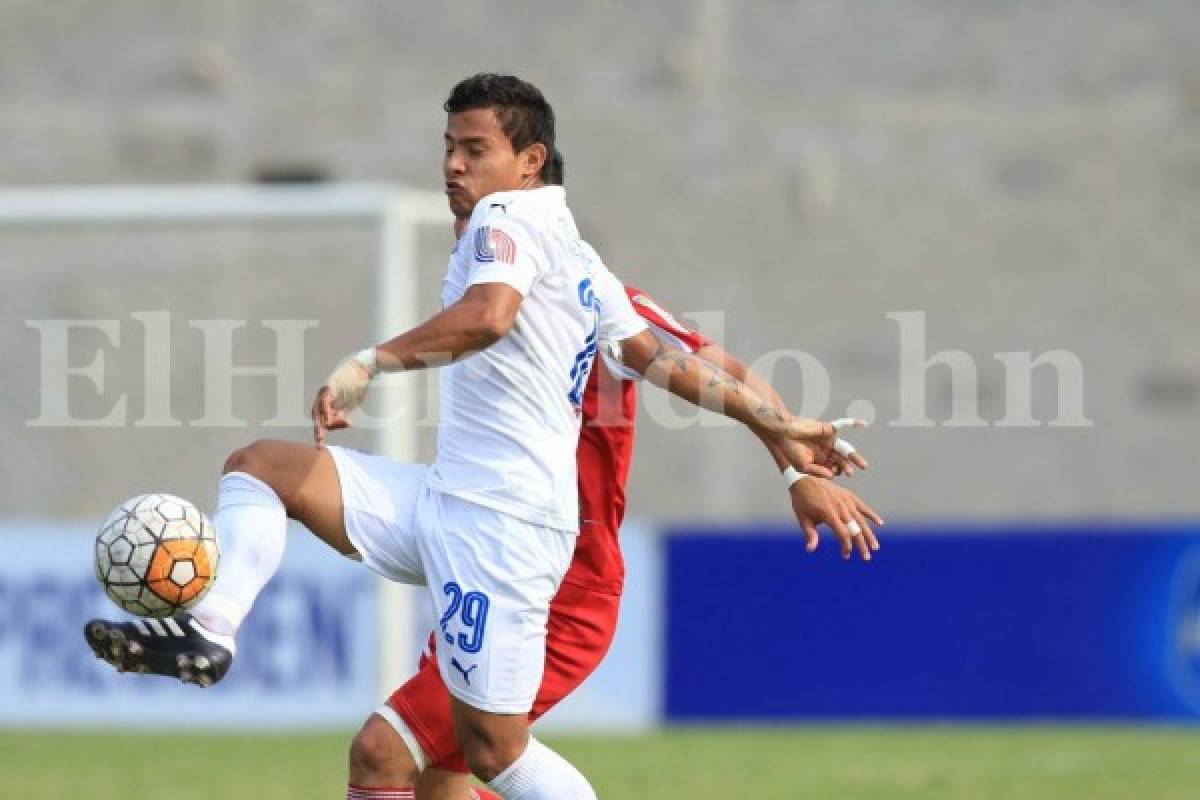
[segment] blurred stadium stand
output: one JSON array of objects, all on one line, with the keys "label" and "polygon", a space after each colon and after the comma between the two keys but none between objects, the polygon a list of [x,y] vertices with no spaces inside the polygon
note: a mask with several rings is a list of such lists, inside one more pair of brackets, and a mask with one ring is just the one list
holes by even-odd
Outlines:
[{"label": "blurred stadium stand", "polygon": [[[1200,363],[1193,337],[1200,306],[1200,7],[1183,0],[1121,5],[955,3],[621,2],[567,9],[557,2],[528,2],[520,15],[458,1],[423,10],[406,4],[63,2],[0,5],[0,183],[17,184],[245,181],[282,163],[334,178],[396,181],[437,189],[443,96],[455,80],[477,69],[511,70],[539,83],[557,108],[573,206],[584,231],[621,275],[685,312],[725,312],[725,344],[752,360],[773,349],[802,349],[818,357],[834,378],[831,415],[861,397],[878,407],[877,428],[860,438],[877,468],[857,486],[891,517],[988,518],[1190,514],[1197,510],[1192,452],[1200,446]],[[289,275],[368,261],[353,231],[332,225],[291,238],[226,231],[197,240],[158,231],[135,243],[94,232],[68,258],[56,231],[0,235],[3,415],[26,458],[0,466],[0,507],[15,513],[101,513],[116,490],[101,474],[117,445],[157,462],[173,484],[208,486],[222,451],[257,431],[219,431],[201,453],[164,451],[142,430],[35,435],[18,424],[34,416],[25,365],[38,340],[22,319],[72,315],[78,296],[108,297],[115,312],[172,307],[191,317],[239,317],[238,293],[270,294],[278,316],[331,319],[365,289],[341,270],[338,286],[293,284]],[[887,311],[926,310],[930,350],[965,349],[979,365],[980,416],[992,422],[1004,415],[1004,374],[995,352],[1069,349],[1085,363],[1087,429],[887,428],[897,414],[898,330]],[[657,518],[781,518],[788,510],[765,456],[740,430],[675,431],[644,424],[632,481],[632,508]],[[937,366],[929,371],[929,415],[940,422],[949,414],[949,373]],[[1034,416],[1045,422],[1056,413],[1051,372],[1035,375]],[[774,376],[796,407],[804,396],[797,369],[786,361]],[[309,359],[314,376],[340,352],[314,334]],[[165,251],[182,262],[171,285],[145,268]],[[444,265],[433,246],[426,275],[435,284]],[[187,418],[190,388],[179,375],[180,415]]]},{"label": "blurred stadium stand", "polygon": [[[670,428],[643,410],[629,508],[652,523],[631,537],[633,588],[610,662],[558,718],[623,728],[693,719],[1057,715],[1191,719],[1200,711],[1200,565],[1194,528],[1200,423],[1200,6],[1188,0],[1112,3],[739,2],[716,0],[574,4],[529,0],[518,11],[458,0],[425,7],[402,3],[1,1],[0,6],[0,186],[351,181],[439,188],[443,99],[455,81],[477,70],[513,71],[540,85],[557,108],[570,198],[581,228],[618,274],[694,320],[749,362],[779,350],[810,352],[834,379],[827,409],[786,357],[773,377],[794,408],[834,417],[869,400],[877,426],[857,439],[875,466],[852,484],[888,518],[910,523],[891,553],[849,577],[827,549],[801,566],[781,486],[756,440],[729,426]],[[188,319],[319,319],[305,341],[308,383],[373,334],[375,235],[365,224],[328,223],[0,227],[0,424],[9,456],[0,461],[0,528],[15,541],[42,541],[0,576],[0,602],[17,623],[0,631],[0,718],[29,724],[70,720],[102,724],[127,688],[76,646],[76,618],[104,603],[82,560],[63,564],[27,518],[71,518],[75,544],[118,498],[158,487],[212,506],[215,477],[227,452],[259,435],[307,438],[308,430],[263,427],[275,407],[269,380],[237,379],[234,402],[246,428],[29,428],[39,409],[35,319],[118,319],[120,346],[91,331],[72,341],[72,365],[105,352],[108,392],[71,398],[76,415],[99,418],[127,391],[130,421],[140,416],[142,336],[131,312],[170,310],[174,342],[173,413],[186,423],[202,416],[201,345]],[[349,724],[375,702],[372,641],[361,637],[332,645],[322,671],[290,670],[291,649],[253,658],[212,723],[262,716],[239,706],[242,691],[279,703],[272,721]],[[997,353],[1069,350],[1084,364],[1086,427],[1003,427],[1007,384]],[[927,371],[929,427],[898,427],[899,329],[889,312],[925,311],[928,353],[962,349],[977,364],[979,427],[951,427],[951,380],[944,365]],[[260,614],[268,645],[301,631],[341,631],[320,556],[302,545]],[[711,691],[757,653],[784,664],[795,694]],[[435,310],[449,228],[422,235],[421,308]],[[275,343],[255,324],[234,341],[237,364],[270,363]],[[1034,374],[1032,414],[1044,424],[1058,412],[1052,371]],[[861,698],[868,657],[886,662],[889,654],[913,660]],[[1094,670],[1065,692],[1054,681],[1074,665]],[[328,703],[291,718],[289,708],[316,690]],[[1022,535],[1047,560],[1025,571]],[[968,603],[966,612],[937,619],[938,601]],[[775,533],[777,537],[712,539],[719,531]],[[353,430],[342,441],[368,448],[371,434]],[[822,618],[799,639],[800,613]]]}]

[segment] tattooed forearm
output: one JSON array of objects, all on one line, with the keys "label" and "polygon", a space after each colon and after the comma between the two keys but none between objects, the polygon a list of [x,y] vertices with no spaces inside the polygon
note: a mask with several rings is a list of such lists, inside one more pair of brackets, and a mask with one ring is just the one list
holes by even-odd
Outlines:
[{"label": "tattooed forearm", "polygon": [[786,426],[789,414],[717,365],[703,359],[692,353],[668,346],[660,342],[655,349],[646,372],[647,377],[653,376],[660,385],[710,410],[725,414],[753,426],[777,432]]},{"label": "tattooed forearm", "polygon": [[786,422],[786,417],[782,410],[770,404],[765,399],[755,412],[761,416],[771,418],[781,423]]},{"label": "tattooed forearm", "polygon": [[709,372],[705,388],[710,390],[723,388],[734,395],[741,395],[745,386],[742,382],[717,366],[700,358],[692,353],[659,343],[647,369],[647,374],[656,369],[669,379],[688,374],[693,367],[697,373]]},{"label": "tattooed forearm", "polygon": [[690,354],[678,349],[668,347],[660,342],[651,359],[648,369],[665,369],[668,375],[672,374],[672,367],[685,374],[688,370],[688,363],[690,359]]},{"label": "tattooed forearm", "polygon": [[710,376],[708,381],[707,388],[714,389],[723,386],[727,387],[735,394],[740,394],[742,387],[742,383],[737,379],[715,365],[705,362],[697,357],[691,356],[702,363],[710,369]]},{"label": "tattooed forearm", "polygon": [[[651,382],[693,404],[741,422],[766,441],[784,440],[790,437],[794,419],[769,384],[765,389],[737,377],[723,366],[694,353],[660,341],[647,331],[631,339],[625,352],[626,364],[639,371]],[[779,461],[788,463],[787,455],[781,452]]]}]

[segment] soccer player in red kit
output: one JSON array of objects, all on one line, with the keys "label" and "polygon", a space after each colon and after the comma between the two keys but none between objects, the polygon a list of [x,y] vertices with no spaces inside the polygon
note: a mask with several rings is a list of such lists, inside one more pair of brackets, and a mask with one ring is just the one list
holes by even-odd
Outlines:
[{"label": "soccer player in red kit", "polygon": [[[534,721],[574,690],[595,670],[609,649],[616,627],[625,571],[618,536],[626,505],[625,488],[632,456],[636,407],[636,381],[613,375],[621,367],[608,358],[592,370],[583,401],[583,421],[577,453],[581,529],[572,562],[550,607],[543,679],[529,717]],[[396,786],[389,778],[388,763],[395,748],[404,746],[418,759],[422,772],[414,795],[422,800],[462,800],[497,797],[486,789],[469,784],[469,771],[457,742],[451,718],[449,695],[431,652],[425,653],[417,674],[392,695],[361,729],[350,751],[350,798],[379,796],[377,787]],[[817,544],[816,523],[828,523],[841,541],[844,557],[854,546],[865,560],[879,546],[867,521],[881,522],[877,515],[852,493],[822,478],[798,479],[793,471],[788,489],[811,551]],[[779,400],[773,389],[709,339],[680,323],[641,290],[625,287],[635,309],[666,344],[691,351],[751,385],[765,397]],[[866,465],[855,453],[837,463],[845,469]],[[772,447],[772,454],[781,470],[789,466],[784,455]],[[862,530],[861,536],[850,533],[851,526]]]}]

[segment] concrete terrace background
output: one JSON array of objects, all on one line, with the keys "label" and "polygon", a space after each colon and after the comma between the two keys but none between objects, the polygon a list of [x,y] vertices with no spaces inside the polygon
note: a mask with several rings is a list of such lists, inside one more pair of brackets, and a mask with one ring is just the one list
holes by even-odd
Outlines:
[{"label": "concrete terrace background", "polygon": [[[441,102],[455,80],[478,70],[514,71],[540,85],[558,111],[570,200],[582,230],[622,277],[707,325],[734,352],[753,360],[775,349],[804,350],[821,360],[834,382],[827,416],[865,398],[878,410],[875,427],[857,438],[876,467],[854,485],[887,516],[986,518],[1195,514],[1200,509],[1194,454],[1200,443],[1200,5],[1190,2],[812,2],[393,3],[0,1],[0,184],[245,182],[266,168],[315,167],[336,180],[396,181],[435,190],[440,186]],[[0,232],[0,363],[10,387],[0,398],[0,421],[14,455],[0,465],[0,510],[18,514],[103,514],[118,498],[154,487],[129,479],[133,465],[206,503],[225,452],[263,430],[49,431],[24,427],[37,413],[37,335],[23,320],[61,316],[128,318],[129,311],[169,307],[178,318],[236,318],[248,313],[322,320],[307,356],[311,383],[371,329],[347,309],[369,290],[369,276],[330,265],[370,266],[370,239],[343,225],[262,237],[248,230],[156,232],[136,240],[103,233]],[[992,422],[1005,416],[1004,372],[995,352],[1068,349],[1084,364],[1087,428],[948,428],[950,373],[938,366],[928,374],[930,428],[889,428],[899,412],[899,330],[887,312],[926,311],[929,350],[962,349],[979,364],[979,415]],[[761,447],[737,428],[667,429],[643,414],[630,503],[635,512],[672,519],[780,517],[788,513],[785,496]],[[430,234],[422,305],[434,311],[446,243]],[[796,409],[814,399],[786,360],[773,377]],[[1045,422],[1056,415],[1049,370],[1035,377],[1034,416]],[[197,418],[194,379],[177,374],[178,416]],[[271,357],[269,337],[236,351],[245,364]],[[244,381],[248,414],[266,384]],[[170,284],[154,268],[164,259],[178,264]]]}]

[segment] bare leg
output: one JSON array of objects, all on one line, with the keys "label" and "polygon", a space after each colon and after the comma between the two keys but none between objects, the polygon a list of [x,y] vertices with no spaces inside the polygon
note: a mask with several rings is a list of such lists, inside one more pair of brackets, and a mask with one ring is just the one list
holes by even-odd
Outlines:
[{"label": "bare leg", "polygon": [[566,760],[529,735],[526,714],[496,714],[475,709],[452,697],[452,711],[457,739],[471,769],[491,789],[508,800],[596,800],[596,794],[584,776]]},{"label": "bare leg", "polygon": [[[352,741],[349,756],[349,784],[363,787],[410,787],[416,784],[419,773],[416,762],[404,741],[391,724],[378,714],[372,714]],[[463,800],[465,793],[455,800]]]},{"label": "bare leg", "polygon": [[221,563],[214,586],[194,609],[194,617],[210,632],[233,637],[260,593],[274,575],[282,559],[286,545],[288,516],[304,524],[311,532],[341,554],[352,557],[357,554],[345,531],[340,482],[330,451],[292,442],[260,440],[231,454],[225,465],[214,522],[222,548]]},{"label": "bare leg", "polygon": [[469,800],[472,783],[469,775],[465,774],[431,767],[422,772],[416,786],[416,800]]},{"label": "bare leg", "polygon": [[352,557],[357,554],[346,533],[339,479],[332,457],[326,449],[304,444],[279,440],[260,440],[233,452],[225,463],[224,472],[243,472],[251,475],[271,487],[283,502],[289,517],[302,523],[315,535],[339,553]]},{"label": "bare leg", "polygon": [[513,714],[499,714],[476,709],[451,696],[451,706],[456,736],[468,764],[476,776],[484,782],[489,782],[515,762],[525,750],[529,738],[527,713]]}]

